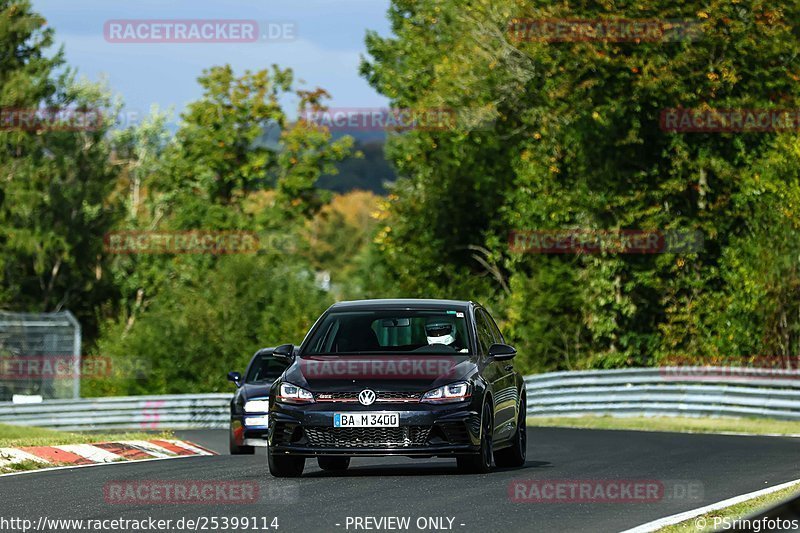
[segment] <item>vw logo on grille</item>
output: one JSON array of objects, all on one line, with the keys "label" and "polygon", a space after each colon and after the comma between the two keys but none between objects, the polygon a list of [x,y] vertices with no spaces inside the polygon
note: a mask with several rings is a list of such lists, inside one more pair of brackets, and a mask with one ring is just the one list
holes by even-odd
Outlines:
[{"label": "vw logo on grille", "polygon": [[374,403],[376,399],[376,395],[375,392],[369,389],[364,389],[359,393],[358,398],[359,402],[364,406],[368,406]]}]

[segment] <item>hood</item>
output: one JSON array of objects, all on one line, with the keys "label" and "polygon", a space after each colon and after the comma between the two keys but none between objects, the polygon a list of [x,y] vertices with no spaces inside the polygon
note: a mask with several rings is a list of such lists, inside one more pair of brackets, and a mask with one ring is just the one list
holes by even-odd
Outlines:
[{"label": "hood", "polygon": [[426,355],[408,354],[400,355],[396,354],[386,355],[318,355],[297,357],[284,375],[284,380],[314,392],[350,392],[368,388],[378,391],[423,392],[450,383],[467,379],[478,370],[476,364],[468,354]]}]

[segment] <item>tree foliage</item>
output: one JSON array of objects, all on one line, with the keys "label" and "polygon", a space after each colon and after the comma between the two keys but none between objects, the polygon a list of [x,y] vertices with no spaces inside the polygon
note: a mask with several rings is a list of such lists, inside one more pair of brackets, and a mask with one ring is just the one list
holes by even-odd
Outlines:
[{"label": "tree foliage", "polygon": [[77,316],[89,337],[95,335],[98,311],[117,294],[108,274],[107,261],[102,252],[102,235],[118,221],[118,211],[109,197],[116,183],[117,171],[110,161],[110,146],[105,136],[111,124],[106,119],[90,129],[45,121],[37,123],[19,118],[44,109],[60,112],[62,117],[94,116],[107,118],[115,115],[115,106],[104,87],[75,79],[75,74],[65,67],[61,51],[52,49],[53,31],[25,0],[0,0],[0,111],[8,122],[0,130],[0,271],[2,278],[0,300],[8,310],[45,312],[69,309]]},{"label": "tree foliage", "polygon": [[[769,109],[797,107],[798,4],[756,1],[567,3],[479,0],[464,2],[395,0],[390,8],[393,36],[368,35],[369,58],[361,69],[371,84],[400,107],[478,109],[496,116],[492,130],[415,131],[393,140],[389,151],[401,175],[384,229],[378,234],[379,261],[398,283],[396,291],[414,294],[429,293],[433,284],[451,295],[491,271],[499,264],[511,290],[496,282],[480,296],[505,314],[505,325],[524,349],[530,367],[610,366],[650,364],[675,356],[703,358],[723,351],[735,358],[792,344],[779,352],[798,355],[796,342],[778,338],[800,325],[800,316],[786,307],[795,294],[790,275],[798,257],[792,232],[776,231],[787,226],[780,213],[791,210],[797,173],[788,156],[797,137],[782,141],[773,133],[674,133],[660,128],[660,113],[665,108],[728,109]],[[695,230],[705,237],[700,253],[651,255],[600,254],[558,257],[513,253],[506,245],[510,229]],[[577,42],[517,41],[507,30],[511,19],[618,19],[681,20],[696,25],[693,37],[661,42]],[[753,170],[766,165],[771,169],[770,194],[752,191]],[[482,262],[463,250],[488,249]],[[747,293],[730,283],[751,284]],[[770,258],[769,268],[757,258]]]},{"label": "tree foliage", "polygon": [[[82,322],[89,351],[112,359],[114,377],[85,383],[85,395],[222,390],[226,370],[241,369],[256,348],[299,340],[313,319],[335,298],[442,297],[483,301],[520,352],[518,368],[536,370],[649,365],[674,361],[716,362],[778,355],[787,365],[800,359],[800,133],[796,131],[687,133],[664,130],[660,120],[663,109],[798,109],[800,4],[745,1],[549,2],[518,0],[392,0],[389,11],[391,35],[368,34],[360,74],[397,108],[449,112],[448,126],[389,133],[385,149],[369,144],[368,160],[384,153],[400,178],[384,197],[360,192],[336,196],[319,185],[342,191],[352,176],[338,183],[337,170],[351,169],[363,183],[375,184],[385,174],[368,176],[349,137],[334,138],[328,129],[291,116],[282,103],[296,101],[299,118],[323,110],[329,95],[322,89],[298,90],[292,69],[275,67],[237,73],[227,65],[209,67],[199,78],[203,96],[186,106],[175,134],[168,132],[166,113],[156,109],[142,124],[118,130],[108,121],[93,129],[0,128],[0,305],[5,309],[31,311],[72,310]],[[119,108],[106,87],[79,80],[53,45],[53,33],[26,0],[0,0],[0,110],[42,108],[90,110],[112,117]],[[508,246],[512,230],[692,231],[704,237],[699,250],[657,254],[529,254]],[[113,254],[103,247],[104,236],[113,231],[247,231],[259,235],[259,252],[239,255],[179,254]],[[694,30],[668,40],[518,40],[508,26],[515,19],[655,20],[688,22]],[[320,271],[331,273],[332,291],[323,291],[315,280]]]}]

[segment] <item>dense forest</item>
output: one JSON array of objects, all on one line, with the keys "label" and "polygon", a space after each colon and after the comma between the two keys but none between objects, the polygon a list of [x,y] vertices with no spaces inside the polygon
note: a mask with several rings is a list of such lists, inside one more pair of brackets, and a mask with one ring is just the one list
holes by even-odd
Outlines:
[{"label": "dense forest", "polygon": [[[84,395],[228,390],[225,372],[242,367],[257,348],[300,340],[316,316],[335,300],[376,297],[440,297],[479,300],[498,318],[525,371],[657,365],[672,361],[743,363],[769,354],[789,365],[800,360],[800,139],[797,127],[683,131],[663,127],[663,110],[796,110],[800,96],[798,3],[757,1],[531,2],[519,0],[392,0],[390,37],[368,33],[361,75],[397,109],[448,109],[471,118],[436,128],[419,127],[387,132],[385,140],[355,139],[298,117],[325,109],[331,99],[324,89],[299,89],[290,65],[238,73],[226,65],[210,65],[198,80],[204,95],[185,108],[174,131],[158,111],[133,126],[104,121],[79,129],[5,121],[0,129],[0,308],[12,311],[73,311],[84,327],[84,352],[111,358],[118,371],[109,379],[85,381]],[[0,110],[67,109],[116,117],[122,106],[109,87],[80,78],[54,44],[54,32],[26,0],[0,0]],[[534,253],[509,245],[514,231],[687,232],[703,236],[700,248],[663,253]],[[110,233],[201,231],[252,231],[260,242],[257,253],[223,254],[110,253],[105,243]],[[520,39],[518,20],[578,19],[680,20],[694,30],[669,39]],[[277,142],[263,141],[266,125],[277,126]],[[280,106],[287,94],[300,103],[291,111]],[[330,272],[331,286],[319,283],[319,272]],[[132,360],[139,372],[124,371]]]}]

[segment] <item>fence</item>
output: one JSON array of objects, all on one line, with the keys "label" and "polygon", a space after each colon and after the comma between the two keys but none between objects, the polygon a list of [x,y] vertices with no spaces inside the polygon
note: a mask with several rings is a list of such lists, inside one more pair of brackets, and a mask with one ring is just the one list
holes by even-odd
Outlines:
[{"label": "fence", "polygon": [[800,419],[800,371],[764,368],[708,367],[662,367],[612,370],[557,372],[526,377],[528,416],[578,416],[587,414],[622,416],[712,416],[757,417],[781,419]]},{"label": "fence", "polygon": [[[13,313],[0,311],[0,401],[11,400],[15,394],[41,396],[46,399],[67,398],[78,398],[80,390],[81,344],[81,326],[69,311],[50,313]],[[59,366],[60,372],[52,371]]]},{"label": "fence", "polygon": [[0,403],[0,423],[43,427],[66,430],[109,429],[165,429],[218,428],[227,427],[229,419],[229,403],[232,395],[225,393],[116,397],[75,400],[55,400],[32,404],[18,404]]},{"label": "fence", "polygon": [[[673,367],[598,371],[556,372],[525,377],[529,416],[576,416],[588,414],[622,416],[722,416],[800,419],[800,371],[749,368]],[[139,429],[225,428],[228,424],[231,393],[172,395],[102,398],[78,400],[55,400],[34,404],[20,404],[0,403],[0,422],[71,430],[124,428]]]}]

